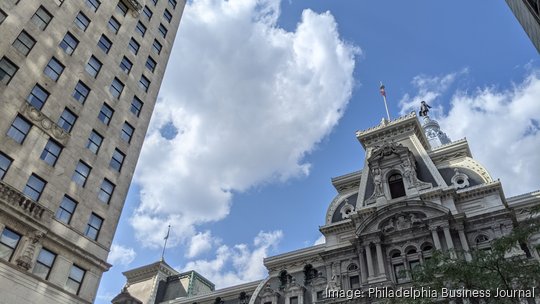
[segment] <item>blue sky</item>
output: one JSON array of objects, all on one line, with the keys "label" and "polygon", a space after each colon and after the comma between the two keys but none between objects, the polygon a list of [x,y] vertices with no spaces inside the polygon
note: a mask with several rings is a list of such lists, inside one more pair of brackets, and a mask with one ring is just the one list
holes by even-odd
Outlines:
[{"label": "blue sky", "polygon": [[317,227],[323,224],[327,207],[335,195],[330,179],[362,168],[364,152],[354,136],[355,131],[377,125],[385,114],[378,88],[380,80],[386,84],[390,113],[393,118],[415,109],[422,99],[433,105],[432,114],[452,139],[468,138],[474,156],[486,166],[494,178],[501,178],[507,196],[540,189],[540,180],[530,168],[540,168],[537,149],[540,144],[540,71],[537,52],[504,1],[363,1],[341,0],[280,1],[276,0],[189,1],[186,7],[145,144],[117,231],[110,259],[114,266],[103,276],[96,303],[108,303],[125,283],[122,271],[154,262],[160,258],[161,246],[168,224],[172,225],[170,242],[165,255],[166,262],[180,270],[195,269],[222,287],[264,277],[261,258],[312,245],[321,238]]}]

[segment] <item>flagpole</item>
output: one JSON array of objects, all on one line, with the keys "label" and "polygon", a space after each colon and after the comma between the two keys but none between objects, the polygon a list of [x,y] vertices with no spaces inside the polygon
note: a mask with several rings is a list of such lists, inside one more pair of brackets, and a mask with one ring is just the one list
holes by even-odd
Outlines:
[{"label": "flagpole", "polygon": [[169,236],[170,228],[172,226],[168,225],[168,229],[167,234],[164,239],[165,240],[162,253],[161,257],[161,261],[165,260],[164,259],[164,254],[167,242]]},{"label": "flagpole", "polygon": [[391,120],[389,113],[389,111],[387,105],[387,101],[386,97],[385,88],[382,82],[382,81],[380,82],[381,94],[383,97],[385,107],[387,116],[389,121]]}]

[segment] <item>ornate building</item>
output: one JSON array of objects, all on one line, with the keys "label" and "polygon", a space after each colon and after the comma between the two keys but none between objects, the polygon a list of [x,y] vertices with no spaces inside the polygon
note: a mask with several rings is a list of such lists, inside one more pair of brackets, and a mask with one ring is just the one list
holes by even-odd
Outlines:
[{"label": "ornate building", "polygon": [[540,51],[540,3],[536,0],[506,0],[509,7],[523,28],[533,44],[536,48],[539,53]]},{"label": "ornate building", "polygon": [[180,21],[185,0],[23,0],[0,0],[0,299],[0,303],[93,303],[102,273],[111,267],[107,260],[111,245]]},{"label": "ornate building", "polygon": [[[338,193],[329,206],[324,225],[319,228],[326,238],[325,244],[315,246],[267,258],[263,261],[270,275],[264,280],[191,296],[167,297],[144,303],[194,304],[304,304],[342,302],[347,299],[327,298],[326,289],[358,290],[373,287],[404,287],[411,279],[405,270],[409,270],[429,259],[435,250],[440,250],[460,259],[471,259],[471,249],[488,249],[492,240],[509,233],[512,229],[514,221],[519,221],[529,216],[529,208],[540,204],[540,191],[506,198],[500,181],[493,179],[485,168],[473,158],[466,139],[450,142],[449,138],[441,131],[437,122],[430,119],[425,112],[422,124],[414,113],[389,121],[384,119],[378,126],[355,133],[366,153],[363,170],[331,179]],[[540,235],[528,244],[536,259],[540,258],[534,246],[540,244]],[[128,284],[127,291],[135,293],[138,289]],[[127,302],[118,301],[114,304],[123,304]],[[357,299],[360,303],[369,300]]]}]

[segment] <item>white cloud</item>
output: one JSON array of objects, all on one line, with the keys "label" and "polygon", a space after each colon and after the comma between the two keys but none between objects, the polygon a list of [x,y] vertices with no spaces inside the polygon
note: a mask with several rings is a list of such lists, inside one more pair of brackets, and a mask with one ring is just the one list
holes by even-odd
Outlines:
[{"label": "white cloud", "polygon": [[203,233],[198,233],[191,238],[189,246],[186,255],[189,258],[193,258],[211,249],[213,245],[218,242],[212,236],[210,231],[207,231]]},{"label": "white cloud", "polygon": [[108,262],[113,265],[122,265],[127,266],[135,259],[136,255],[136,254],[133,248],[125,247],[121,245],[115,244],[111,245],[111,250],[108,257]]},{"label": "white cloud", "polygon": [[470,93],[461,91],[455,92],[450,102],[450,108],[446,113],[435,116],[444,131],[454,140],[466,137],[470,145],[473,156],[483,164],[495,179],[501,178],[506,196],[516,195],[539,189],[540,185],[540,177],[537,173],[540,166],[540,154],[537,150],[540,146],[540,108],[538,104],[540,97],[540,71],[532,71],[521,84],[514,84],[509,90],[501,90],[494,87],[482,88],[477,88]]},{"label": "white cloud", "polygon": [[326,236],[322,235],[313,243],[313,245],[317,245],[324,244],[326,242],[325,237]]},{"label": "white cloud", "polygon": [[[338,122],[350,99],[353,83],[354,57],[360,50],[340,40],[335,20],[329,12],[318,14],[306,9],[295,31],[289,32],[276,26],[279,15],[280,0],[202,0],[187,3],[161,92],[143,148],[134,181],[141,187],[141,201],[130,221],[138,239],[148,246],[160,247],[168,222],[172,226],[169,244],[173,246],[186,241],[197,234],[197,225],[223,219],[229,212],[233,192],[241,192],[260,183],[285,180],[309,174],[310,165],[304,159]],[[178,132],[175,138],[173,133],[175,127]]]},{"label": "white cloud", "polygon": [[225,245],[220,246],[217,250],[215,258],[208,260],[203,259],[189,262],[182,269],[182,271],[195,270],[216,284],[216,287],[219,288],[252,281],[264,278],[267,274],[267,271],[263,264],[263,259],[268,256],[269,252],[274,249],[283,237],[282,231],[278,231],[268,232],[260,232],[254,239],[252,247],[245,244],[239,244],[232,247]]}]

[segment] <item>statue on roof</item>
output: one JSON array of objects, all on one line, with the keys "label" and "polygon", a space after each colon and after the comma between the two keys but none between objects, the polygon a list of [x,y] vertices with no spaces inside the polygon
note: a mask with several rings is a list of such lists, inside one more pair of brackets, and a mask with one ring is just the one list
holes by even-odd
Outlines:
[{"label": "statue on roof", "polygon": [[421,101],[421,105],[419,113],[419,116],[427,116],[430,108],[431,108],[425,101]]}]

